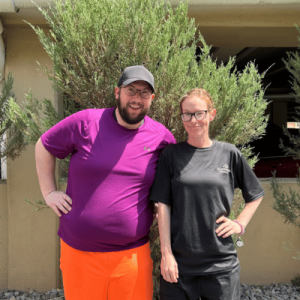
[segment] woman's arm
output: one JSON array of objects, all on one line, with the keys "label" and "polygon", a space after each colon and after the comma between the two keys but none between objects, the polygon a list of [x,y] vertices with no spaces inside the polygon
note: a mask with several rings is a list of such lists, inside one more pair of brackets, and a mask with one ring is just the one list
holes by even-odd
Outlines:
[{"label": "woman's arm", "polygon": [[[223,236],[221,237],[225,238],[233,234],[239,234],[243,231],[241,231],[241,227],[235,222],[229,219],[224,216],[222,216],[216,220],[216,223],[223,223],[217,228],[216,232],[218,236]],[[263,196],[251,202],[247,203],[246,203],[244,208],[236,220],[245,228],[251,219],[262,200]]]},{"label": "woman's arm", "polygon": [[158,221],[160,237],[162,258],[161,261],[161,273],[164,279],[165,280],[172,283],[175,283],[179,277],[178,266],[175,258],[172,252],[171,245],[170,221],[171,217],[171,210],[170,206],[162,203],[158,203]]}]

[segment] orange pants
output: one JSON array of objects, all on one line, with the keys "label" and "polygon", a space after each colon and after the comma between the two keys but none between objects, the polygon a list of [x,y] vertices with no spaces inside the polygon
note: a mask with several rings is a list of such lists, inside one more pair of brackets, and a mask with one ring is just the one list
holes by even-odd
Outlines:
[{"label": "orange pants", "polygon": [[149,243],[133,249],[116,252],[89,252],[77,250],[69,246],[61,240],[61,252],[60,267],[62,271],[65,297],[66,300],[126,300],[152,300],[153,289],[152,276],[152,260],[150,256],[150,250]]}]

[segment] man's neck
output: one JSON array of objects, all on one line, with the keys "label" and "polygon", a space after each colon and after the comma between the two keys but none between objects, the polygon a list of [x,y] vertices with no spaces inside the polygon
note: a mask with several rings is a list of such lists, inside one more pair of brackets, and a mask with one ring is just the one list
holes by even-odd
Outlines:
[{"label": "man's neck", "polygon": [[141,126],[144,122],[144,118],[141,122],[134,124],[129,124],[123,120],[119,112],[118,108],[115,108],[113,114],[114,112],[114,117],[118,123],[120,125],[128,129],[136,129]]}]

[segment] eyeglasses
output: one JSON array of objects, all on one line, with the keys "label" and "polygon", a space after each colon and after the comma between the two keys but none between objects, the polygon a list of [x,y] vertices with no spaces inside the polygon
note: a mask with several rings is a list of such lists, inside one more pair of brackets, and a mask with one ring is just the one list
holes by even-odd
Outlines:
[{"label": "eyeglasses", "polygon": [[181,116],[182,121],[187,122],[187,121],[191,121],[193,115],[194,117],[195,115],[196,120],[201,120],[205,119],[207,114],[208,110],[202,110],[204,111],[200,111],[193,113],[183,113],[179,116]]},{"label": "eyeglasses", "polygon": [[126,95],[131,96],[135,96],[138,92],[140,96],[140,97],[144,99],[147,99],[152,95],[152,91],[151,91],[147,89],[142,90],[138,90],[134,88],[131,86],[123,86],[119,88],[123,88]]}]

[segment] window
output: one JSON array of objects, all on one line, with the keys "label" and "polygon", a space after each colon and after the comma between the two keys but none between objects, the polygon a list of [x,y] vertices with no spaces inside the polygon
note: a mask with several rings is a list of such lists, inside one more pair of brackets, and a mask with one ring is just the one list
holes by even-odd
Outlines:
[{"label": "window", "polygon": [[300,127],[300,122],[287,122],[287,128],[292,129],[299,129]]},{"label": "window", "polygon": [[295,121],[295,118],[299,117],[297,113],[297,107],[299,111],[299,103],[292,101],[293,102],[288,102],[287,111],[287,128],[292,129],[299,129],[300,127],[300,122]]}]

